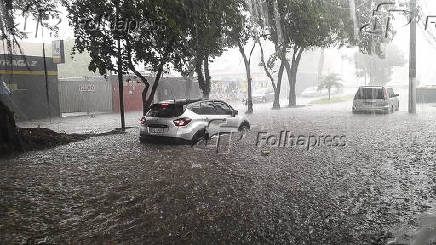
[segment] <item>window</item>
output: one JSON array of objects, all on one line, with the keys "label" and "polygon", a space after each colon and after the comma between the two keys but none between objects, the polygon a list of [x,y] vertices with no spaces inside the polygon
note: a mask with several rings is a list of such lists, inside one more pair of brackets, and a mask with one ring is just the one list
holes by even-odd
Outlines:
[{"label": "window", "polygon": [[355,99],[384,99],[383,89],[381,88],[360,88],[356,94],[355,97]]},{"label": "window", "polygon": [[232,109],[231,107],[226,104],[222,102],[214,102],[215,107],[218,115],[231,115],[233,110]]},{"label": "window", "polygon": [[177,117],[183,114],[184,112],[183,105],[179,104],[154,104],[149,108],[151,109],[147,112],[146,116],[151,117]]},{"label": "window", "polygon": [[212,102],[201,102],[200,105],[200,114],[205,115],[214,115],[216,114],[216,110]]},{"label": "window", "polygon": [[187,108],[195,113],[202,115],[214,115],[217,113],[215,107],[212,102],[196,102],[198,103],[194,103],[187,106]]},{"label": "window", "polygon": [[187,105],[186,108],[192,111],[197,114],[201,114],[200,111],[200,103],[194,103]]}]

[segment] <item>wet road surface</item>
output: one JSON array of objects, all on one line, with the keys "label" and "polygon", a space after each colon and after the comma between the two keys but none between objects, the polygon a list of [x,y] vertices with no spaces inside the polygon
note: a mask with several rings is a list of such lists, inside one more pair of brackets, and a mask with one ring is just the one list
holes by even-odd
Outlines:
[{"label": "wet road surface", "polygon": [[[14,159],[0,160],[0,237],[1,243],[125,243],[162,244],[266,244],[384,244],[391,239],[404,235],[405,239],[417,229],[419,217],[436,211],[436,109],[414,116],[401,112],[389,115],[353,115],[350,111],[328,110],[321,106],[258,112],[251,116],[252,130],[245,138],[216,153],[214,148],[199,149],[186,145],[141,144],[138,139],[138,129],[129,129],[126,134],[98,137],[43,151],[26,153]],[[346,146],[328,146],[321,144],[307,150],[306,146],[276,147],[255,145],[259,132],[278,135],[282,131],[288,131],[295,135],[312,136],[345,135]]]}]

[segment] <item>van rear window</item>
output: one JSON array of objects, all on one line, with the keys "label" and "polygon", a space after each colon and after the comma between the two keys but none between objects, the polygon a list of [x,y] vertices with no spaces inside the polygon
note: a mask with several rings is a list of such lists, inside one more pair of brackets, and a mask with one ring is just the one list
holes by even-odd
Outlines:
[{"label": "van rear window", "polygon": [[355,96],[355,99],[384,99],[384,95],[383,90],[382,88],[359,88],[359,89]]},{"label": "van rear window", "polygon": [[149,108],[151,109],[147,112],[146,116],[153,117],[176,117],[180,116],[184,113],[184,109],[182,104],[154,104]]}]

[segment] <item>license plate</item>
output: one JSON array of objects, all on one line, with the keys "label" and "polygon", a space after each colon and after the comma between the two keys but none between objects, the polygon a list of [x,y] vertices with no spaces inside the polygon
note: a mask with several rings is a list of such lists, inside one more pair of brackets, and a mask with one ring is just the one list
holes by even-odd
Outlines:
[{"label": "license plate", "polygon": [[149,128],[150,132],[150,133],[155,134],[165,133],[164,132],[164,128]]}]

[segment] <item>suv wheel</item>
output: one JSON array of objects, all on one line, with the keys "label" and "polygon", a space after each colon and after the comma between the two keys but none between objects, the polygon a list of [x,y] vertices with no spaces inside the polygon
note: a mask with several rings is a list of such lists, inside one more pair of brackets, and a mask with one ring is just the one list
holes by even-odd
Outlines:
[{"label": "suv wheel", "polygon": [[193,144],[193,145],[199,142],[199,141],[204,140],[209,137],[205,131],[204,129],[202,130],[200,130],[194,134],[193,138],[192,136],[191,144]]}]

